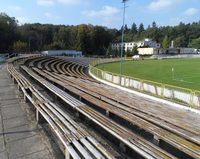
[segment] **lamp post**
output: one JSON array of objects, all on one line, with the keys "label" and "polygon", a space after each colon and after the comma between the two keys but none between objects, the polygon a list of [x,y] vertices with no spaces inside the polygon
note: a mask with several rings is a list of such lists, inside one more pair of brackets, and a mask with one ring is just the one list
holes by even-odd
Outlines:
[{"label": "lamp post", "polygon": [[126,2],[129,0],[122,0],[123,5],[124,3],[123,12],[123,21],[122,32],[121,45],[121,49],[120,64],[120,85],[122,85],[122,70],[123,64],[122,66],[123,62],[123,57],[124,43],[124,30],[125,20],[125,16]]}]

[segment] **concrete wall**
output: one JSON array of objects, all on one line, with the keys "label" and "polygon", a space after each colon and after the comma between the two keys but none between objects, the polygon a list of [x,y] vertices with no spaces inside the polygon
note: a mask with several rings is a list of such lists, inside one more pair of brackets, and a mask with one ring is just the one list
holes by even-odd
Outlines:
[{"label": "concrete wall", "polygon": [[[128,77],[122,77],[122,83],[121,85],[130,89],[134,89],[140,91],[140,92],[144,92],[152,94],[158,97],[167,98],[172,100],[177,101],[184,103],[186,103],[189,105],[200,107],[200,98],[198,93],[192,92],[182,89],[182,90],[175,87],[170,87],[160,84],[155,84],[147,82],[147,81],[145,82],[142,80],[133,79]],[[102,79],[118,85],[119,85],[120,81],[120,76],[118,75],[113,75],[109,73],[102,71],[100,71]]]},{"label": "concrete wall", "polygon": [[193,54],[197,53],[195,49],[193,48],[180,48],[180,53],[183,54],[191,54],[189,53]]},{"label": "concrete wall", "polygon": [[169,48],[165,49],[161,49],[164,51],[161,53],[166,54],[195,54],[198,52],[193,48]]},{"label": "concrete wall", "polygon": [[142,55],[149,55],[164,54],[195,54],[198,52],[193,48],[170,48],[166,49],[160,48],[138,48],[139,54]]},{"label": "concrete wall", "polygon": [[149,55],[158,54],[158,49],[152,48],[138,48],[139,55]]}]

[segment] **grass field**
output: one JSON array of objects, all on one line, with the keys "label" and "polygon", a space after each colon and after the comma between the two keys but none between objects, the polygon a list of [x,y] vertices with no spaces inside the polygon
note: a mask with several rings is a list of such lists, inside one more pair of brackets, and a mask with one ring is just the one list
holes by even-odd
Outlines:
[{"label": "grass field", "polygon": [[[181,87],[188,88],[196,90],[200,90],[200,58],[196,58],[198,59],[181,59],[153,60],[149,60],[133,61],[123,62],[123,75],[129,76],[137,78],[144,79],[157,82],[168,84]],[[99,65],[98,68],[99,68],[106,71],[117,73],[119,74],[120,67],[120,63],[118,62],[116,63],[112,63]]]}]

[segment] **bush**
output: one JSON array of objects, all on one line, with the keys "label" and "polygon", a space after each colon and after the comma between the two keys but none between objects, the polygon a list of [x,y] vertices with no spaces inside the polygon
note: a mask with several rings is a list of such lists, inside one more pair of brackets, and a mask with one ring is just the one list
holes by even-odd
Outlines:
[{"label": "bush", "polygon": [[132,56],[137,55],[138,55],[139,51],[138,53],[138,48],[135,46],[132,50]]}]

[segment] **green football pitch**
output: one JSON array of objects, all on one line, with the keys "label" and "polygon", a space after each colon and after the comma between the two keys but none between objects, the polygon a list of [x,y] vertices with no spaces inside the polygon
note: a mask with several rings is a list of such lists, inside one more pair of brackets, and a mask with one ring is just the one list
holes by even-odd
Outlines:
[{"label": "green football pitch", "polygon": [[[191,58],[187,59],[176,59],[154,60],[149,60],[129,61],[123,62],[123,75],[129,76],[133,77],[152,81],[171,85],[196,90],[200,90],[200,58],[196,58],[194,59]],[[117,62],[116,63],[112,63],[104,64],[99,65],[98,68],[102,69],[102,70],[120,74],[120,64],[121,63]]]}]

